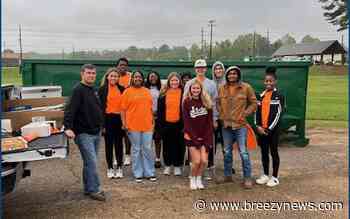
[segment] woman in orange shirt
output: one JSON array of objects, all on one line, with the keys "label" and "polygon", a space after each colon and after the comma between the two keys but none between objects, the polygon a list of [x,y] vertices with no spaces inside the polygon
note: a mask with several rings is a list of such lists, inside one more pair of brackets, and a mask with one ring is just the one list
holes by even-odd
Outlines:
[{"label": "woman in orange shirt", "polygon": [[182,91],[181,78],[175,71],[169,74],[166,86],[162,90],[158,101],[157,124],[160,128],[162,136],[163,144],[163,157],[165,166],[164,171],[164,175],[170,175],[171,166],[174,166],[174,175],[178,176],[182,174],[182,168],[184,160],[185,149],[182,128],[183,130],[182,112],[181,108],[182,96]]},{"label": "woman in orange shirt", "polygon": [[[98,92],[101,102],[102,109],[104,113],[105,147],[106,159],[108,168],[107,173],[107,178],[122,178],[123,176],[122,166],[123,158],[123,152],[122,137],[123,135],[121,117],[120,115],[121,111],[121,98],[124,88],[118,84],[119,78],[119,74],[116,68],[109,68],[101,81],[101,85]],[[113,166],[113,160],[114,158],[113,149],[114,148],[116,157],[117,165],[116,169]]]},{"label": "woman in orange shirt", "polygon": [[156,181],[154,161],[154,156],[152,148],[153,125],[152,97],[149,89],[144,87],[144,77],[141,71],[137,71],[132,74],[130,87],[125,90],[122,96],[122,118],[123,128],[127,131],[132,147],[131,146],[132,154],[132,169],[136,182],[142,182],[143,177],[152,181]]}]

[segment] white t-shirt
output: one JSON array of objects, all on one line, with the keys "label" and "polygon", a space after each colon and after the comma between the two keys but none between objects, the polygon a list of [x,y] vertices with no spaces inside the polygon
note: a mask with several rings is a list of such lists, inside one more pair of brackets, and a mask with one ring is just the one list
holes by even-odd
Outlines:
[{"label": "white t-shirt", "polygon": [[158,97],[159,97],[160,92],[156,86],[151,86],[150,89],[151,94],[152,98],[152,110],[154,114],[157,112]]}]

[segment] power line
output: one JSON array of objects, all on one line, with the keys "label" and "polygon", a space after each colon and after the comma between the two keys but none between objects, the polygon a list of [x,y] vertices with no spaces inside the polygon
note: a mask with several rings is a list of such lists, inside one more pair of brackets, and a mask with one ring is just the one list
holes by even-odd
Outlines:
[{"label": "power line", "polygon": [[254,30],[253,36],[253,40],[252,49],[253,47],[252,52],[252,57],[254,58],[256,54],[256,50],[255,52],[256,48],[256,33]]},{"label": "power line", "polygon": [[23,54],[22,47],[22,38],[21,29],[21,25],[19,25],[19,39],[20,53],[19,66],[21,66],[22,62],[23,55],[22,52]]},{"label": "power line", "polygon": [[204,53],[204,30],[202,26],[201,31],[201,55],[205,54]]},{"label": "power line", "polygon": [[213,59],[212,58],[212,40],[213,28],[215,21],[216,20],[209,20],[210,32],[210,47],[209,56],[209,60]]}]

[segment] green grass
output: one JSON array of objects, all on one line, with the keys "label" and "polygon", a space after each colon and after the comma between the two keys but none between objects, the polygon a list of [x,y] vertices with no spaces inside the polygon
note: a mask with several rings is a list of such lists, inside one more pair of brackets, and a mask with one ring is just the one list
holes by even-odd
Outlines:
[{"label": "green grass", "polygon": [[307,104],[307,110],[306,114],[307,120],[321,120],[344,121],[348,120],[348,75],[316,75],[310,74],[309,77],[308,91]]},{"label": "green grass", "polygon": [[310,67],[309,72],[310,75],[343,75],[348,74],[348,66],[343,66],[337,65],[333,66],[321,65],[314,65]]},{"label": "green grass", "polygon": [[306,126],[308,129],[317,128],[347,128],[348,126],[348,121],[341,121],[323,120],[306,120]]},{"label": "green grass", "polygon": [[3,67],[1,71],[1,75],[2,79],[1,83],[4,84],[9,84],[22,85],[22,78],[19,72],[19,68],[17,67]]}]

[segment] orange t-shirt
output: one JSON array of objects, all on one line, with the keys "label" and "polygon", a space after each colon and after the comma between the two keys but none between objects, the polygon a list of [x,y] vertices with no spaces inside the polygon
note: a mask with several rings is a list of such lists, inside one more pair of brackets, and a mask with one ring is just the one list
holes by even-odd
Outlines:
[{"label": "orange t-shirt", "polygon": [[129,87],[131,78],[131,74],[130,72],[126,72],[126,74],[122,76],[123,75],[120,75],[119,80],[119,85],[125,88]]},{"label": "orange t-shirt", "polygon": [[180,120],[181,94],[181,89],[169,89],[166,94],[166,121],[169,122],[177,122]]},{"label": "orange t-shirt", "polygon": [[148,88],[143,87],[139,88],[129,87],[123,93],[122,98],[122,102],[121,107],[123,111],[125,111],[126,126],[128,130],[132,131],[145,132],[152,131],[153,127],[153,122],[152,101],[152,97],[150,92]]},{"label": "orange t-shirt", "polygon": [[261,111],[262,121],[262,127],[264,128],[268,128],[268,121],[270,110],[270,105],[272,93],[272,91],[267,91],[269,92],[266,92],[262,101],[262,107]]},{"label": "orange t-shirt", "polygon": [[121,93],[118,88],[119,87],[115,86],[108,85],[108,92],[106,106],[106,113],[120,113],[121,109]]}]

